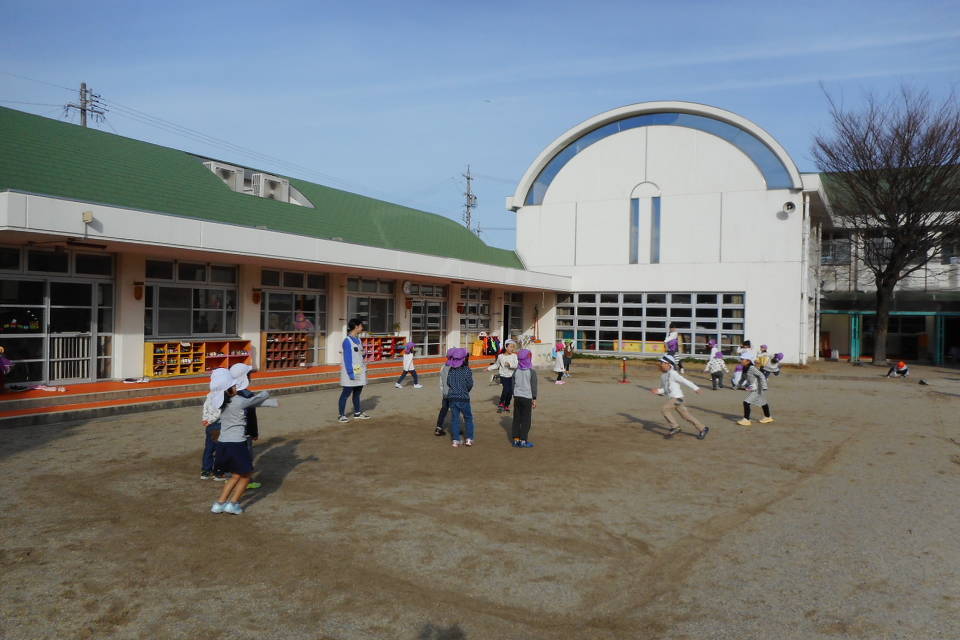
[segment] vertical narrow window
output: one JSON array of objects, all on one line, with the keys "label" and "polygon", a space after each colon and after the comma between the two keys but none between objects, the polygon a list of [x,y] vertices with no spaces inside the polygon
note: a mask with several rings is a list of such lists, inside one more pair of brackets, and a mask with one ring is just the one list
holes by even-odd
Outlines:
[{"label": "vertical narrow window", "polygon": [[660,263],[660,240],[661,218],[661,198],[657,196],[652,198],[651,219],[650,248],[650,264]]},{"label": "vertical narrow window", "polygon": [[629,264],[637,264],[639,256],[639,198],[632,198],[630,202],[630,224],[629,239],[630,243],[629,252]]}]

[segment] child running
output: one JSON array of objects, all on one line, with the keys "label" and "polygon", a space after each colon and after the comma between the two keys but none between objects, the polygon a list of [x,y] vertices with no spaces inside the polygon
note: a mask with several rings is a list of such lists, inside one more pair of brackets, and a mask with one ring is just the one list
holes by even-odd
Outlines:
[{"label": "child running", "polygon": [[212,406],[220,406],[220,427],[216,449],[216,463],[219,469],[232,473],[232,477],[226,482],[218,498],[211,507],[211,513],[227,513],[238,515],[243,513],[243,509],[239,504],[239,500],[246,489],[254,469],[252,460],[246,440],[246,410],[261,405],[270,398],[268,392],[262,391],[248,398],[238,397],[235,385],[231,385],[226,391],[211,391],[208,397]]},{"label": "child running", "polygon": [[713,390],[723,389],[723,381],[724,373],[729,372],[724,360],[722,354],[719,350],[714,350],[710,358],[707,362],[704,371],[710,373]]},{"label": "child running", "polygon": [[412,376],[414,384],[414,388],[419,389],[423,387],[419,382],[417,373],[415,369],[413,349],[417,346],[413,342],[409,342],[404,345],[403,356],[402,372],[395,385],[396,388],[402,388],[402,383],[408,372]]},{"label": "child running", "polygon": [[487,370],[497,370],[502,389],[498,404],[497,413],[510,412],[510,404],[513,396],[514,384],[513,376],[518,367],[518,363],[516,351],[516,342],[509,338],[504,344],[504,350],[497,357],[496,362],[489,366]]},{"label": "child running", "polygon": [[[446,377],[446,391],[445,396],[449,401],[449,409],[452,414],[451,424],[452,440],[452,446],[456,448],[462,445],[469,447],[474,444],[474,424],[469,394],[473,386],[473,376],[469,364],[469,356],[467,350],[462,348],[454,348],[446,363],[450,367]],[[466,440],[461,438],[460,418],[465,422]]]},{"label": "child running", "polygon": [[209,387],[210,391],[204,403],[202,411],[202,424],[205,428],[205,444],[202,456],[202,468],[200,478],[204,480],[210,479],[225,480],[223,472],[215,467],[216,434],[221,430],[219,422],[221,412],[222,396],[216,396],[217,392],[221,394],[234,385],[234,381],[227,368],[216,368],[211,373]]},{"label": "child running", "polygon": [[765,416],[758,421],[762,424],[773,423],[774,419],[770,416],[770,409],[766,397],[768,388],[767,377],[753,364],[757,354],[751,350],[747,349],[740,354],[741,362],[744,372],[744,383],[750,392],[743,402],[743,418],[736,422],[742,426],[750,426],[751,405],[760,406]]},{"label": "child running", "polygon": [[564,343],[561,341],[557,341],[554,348],[554,359],[555,361],[553,370],[557,375],[555,384],[560,385],[565,384],[563,378],[566,370],[563,357],[564,347]]},{"label": "child running", "polygon": [[662,406],[662,414],[670,426],[667,437],[671,437],[680,432],[679,424],[673,415],[675,411],[688,422],[698,429],[697,439],[705,440],[710,428],[705,426],[693,417],[683,403],[684,399],[681,384],[693,389],[696,393],[700,393],[699,387],[682,376],[676,370],[677,360],[671,355],[664,355],[658,363],[661,373],[661,387],[650,391],[657,395],[662,395],[668,398],[667,402]]},{"label": "child running", "polygon": [[537,388],[537,376],[532,366],[532,351],[525,349],[518,351],[518,368],[514,376],[515,380],[514,393],[514,410],[512,428],[513,446],[517,448],[531,448],[535,445],[528,440],[532,419],[532,410],[536,408]]}]

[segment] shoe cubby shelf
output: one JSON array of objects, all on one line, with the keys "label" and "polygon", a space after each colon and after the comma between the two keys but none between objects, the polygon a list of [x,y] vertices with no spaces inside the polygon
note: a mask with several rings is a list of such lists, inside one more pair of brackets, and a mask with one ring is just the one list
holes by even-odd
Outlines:
[{"label": "shoe cubby shelf", "polygon": [[237,363],[252,364],[251,345],[250,341],[240,340],[226,340],[144,342],[144,376],[152,378],[162,378],[191,375],[200,375],[221,367],[227,368]]},{"label": "shoe cubby shelf", "polygon": [[314,334],[309,332],[262,332],[261,340],[262,367],[267,370],[289,369],[312,366],[314,359]]},{"label": "shoe cubby shelf", "polygon": [[364,349],[364,357],[366,361],[370,362],[402,357],[403,347],[407,342],[407,338],[402,336],[382,336],[370,335],[361,338],[362,345]]}]

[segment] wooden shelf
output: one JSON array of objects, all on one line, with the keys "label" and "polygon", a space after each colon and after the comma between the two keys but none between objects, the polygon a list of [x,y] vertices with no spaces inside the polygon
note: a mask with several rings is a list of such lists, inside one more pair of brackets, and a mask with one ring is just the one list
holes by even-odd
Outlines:
[{"label": "wooden shelf", "polygon": [[293,332],[261,332],[261,367],[266,370],[289,369],[313,366],[315,340],[313,332]]},{"label": "wooden shelf", "polygon": [[190,375],[200,375],[220,367],[228,368],[237,363],[252,364],[251,342],[242,340],[218,340],[200,341],[187,341],[144,342],[144,376],[152,378],[163,378]]},{"label": "wooden shelf", "polygon": [[385,336],[369,335],[360,339],[364,350],[364,359],[369,362],[373,362],[387,359],[402,357],[403,347],[407,342],[407,338],[403,336]]}]

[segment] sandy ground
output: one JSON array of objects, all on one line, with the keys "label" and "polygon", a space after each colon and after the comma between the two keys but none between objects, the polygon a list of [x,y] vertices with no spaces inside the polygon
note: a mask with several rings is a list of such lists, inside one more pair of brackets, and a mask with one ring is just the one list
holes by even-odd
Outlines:
[{"label": "sandy ground", "polygon": [[687,433],[665,440],[653,365],[631,364],[629,384],[618,384],[615,363],[577,360],[569,385],[543,384],[531,434],[535,449],[512,449],[492,400],[499,389],[480,381],[472,399],[479,427],[477,447],[456,449],[431,433],[439,395],[432,377],[423,391],[375,384],[365,391],[366,422],[336,423],[336,390],[281,397],[279,408],[262,410],[257,466],[264,488],[248,493],[243,516],[209,514],[219,483],[199,480],[199,407],[67,424],[0,431],[2,535],[0,539],[0,635],[4,638],[393,638],[417,640],[668,638],[960,638],[960,418],[960,370],[915,367],[911,382],[882,379],[877,368],[825,363],[773,379],[770,397],[776,423],[745,428],[734,425],[744,393],[725,390],[687,396],[692,412],[713,428],[705,442]]}]

